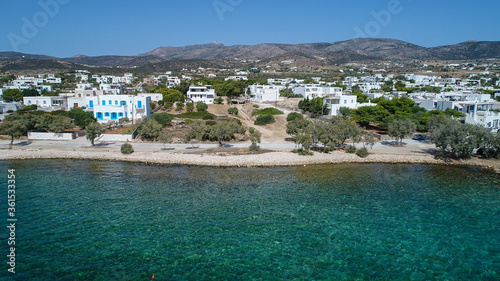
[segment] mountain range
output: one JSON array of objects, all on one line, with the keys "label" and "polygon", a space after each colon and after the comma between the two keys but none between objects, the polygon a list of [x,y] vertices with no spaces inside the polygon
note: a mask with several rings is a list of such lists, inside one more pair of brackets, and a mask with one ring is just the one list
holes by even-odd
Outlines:
[{"label": "mountain range", "polygon": [[460,44],[428,48],[394,39],[381,39],[363,38],[331,43],[291,44],[269,44],[228,46],[215,42],[207,44],[182,47],[160,47],[146,53],[134,56],[94,56],[77,55],[70,58],[58,58],[49,56],[25,54],[12,52],[0,52],[0,68],[4,70],[21,68],[26,64],[33,67],[37,62],[45,67],[73,68],[79,66],[102,67],[119,67],[124,68],[136,67],[149,69],[157,65],[177,66],[211,62],[221,66],[230,65],[236,61],[260,61],[264,63],[278,62],[289,59],[293,60],[306,59],[314,64],[329,65],[351,62],[378,61],[399,61],[404,62],[418,60],[465,60],[500,59],[500,41],[468,41]]}]

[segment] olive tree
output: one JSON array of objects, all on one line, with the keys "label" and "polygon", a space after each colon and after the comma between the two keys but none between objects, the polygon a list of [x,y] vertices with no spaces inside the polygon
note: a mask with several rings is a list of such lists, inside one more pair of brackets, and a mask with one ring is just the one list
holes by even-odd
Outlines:
[{"label": "olive tree", "polygon": [[25,122],[22,121],[24,120],[16,119],[6,119],[0,123],[0,133],[11,137],[11,140],[10,145],[13,145],[15,139],[19,138],[27,133],[27,128]]},{"label": "olive tree", "polygon": [[88,124],[86,128],[86,138],[91,141],[92,146],[95,146],[95,139],[99,137],[103,132],[104,130],[101,125],[97,122],[91,122],[93,123]]},{"label": "olive tree", "polygon": [[403,141],[403,139],[410,136],[414,133],[416,129],[416,125],[413,121],[406,119],[396,119],[388,125],[388,135],[392,137],[396,138],[396,143],[400,145],[402,145]]},{"label": "olive tree", "polygon": [[166,129],[163,129],[160,133],[158,137],[158,141],[162,143],[166,149],[166,144],[168,143],[172,143],[173,140],[171,132]]},{"label": "olive tree", "polygon": [[148,119],[140,123],[140,125],[138,131],[141,138],[155,141],[159,136],[163,128],[162,124],[153,119]]}]

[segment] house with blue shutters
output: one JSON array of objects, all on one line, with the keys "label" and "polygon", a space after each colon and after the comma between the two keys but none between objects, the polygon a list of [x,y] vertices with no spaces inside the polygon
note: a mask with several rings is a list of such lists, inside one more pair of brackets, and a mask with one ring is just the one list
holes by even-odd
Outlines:
[{"label": "house with blue shutters", "polygon": [[68,102],[69,104],[69,109],[76,107],[86,107],[86,111],[92,111],[99,123],[107,123],[111,121],[118,121],[123,118],[127,118],[134,121],[149,117],[151,113],[150,102],[152,97],[146,96],[120,95],[100,95],[96,96],[89,96],[77,98],[70,98]]}]

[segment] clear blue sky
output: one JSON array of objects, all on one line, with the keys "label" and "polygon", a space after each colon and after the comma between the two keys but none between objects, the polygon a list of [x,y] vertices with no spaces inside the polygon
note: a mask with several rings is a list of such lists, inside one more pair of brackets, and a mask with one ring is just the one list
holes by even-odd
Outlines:
[{"label": "clear blue sky", "polygon": [[69,57],[77,54],[92,55],[137,55],[161,46],[182,46],[209,43],[215,41],[228,45],[271,43],[307,43],[343,41],[359,37],[393,38],[428,47],[454,44],[470,40],[500,41],[499,0],[457,1],[423,0],[311,0],[307,1],[289,0],[278,1],[268,0],[144,0],[140,1],[94,0],[23,0],[19,1],[3,1],[2,6],[0,51],[19,51],[25,53]]}]

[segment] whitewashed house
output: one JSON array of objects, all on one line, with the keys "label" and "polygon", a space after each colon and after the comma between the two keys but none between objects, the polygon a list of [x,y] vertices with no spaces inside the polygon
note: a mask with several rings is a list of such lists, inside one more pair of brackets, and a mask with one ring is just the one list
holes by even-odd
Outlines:
[{"label": "whitewashed house", "polygon": [[286,87],[282,86],[279,86],[261,85],[252,85],[248,87],[249,93],[252,98],[252,100],[259,103],[264,102],[276,102],[279,100],[280,96],[280,90]]},{"label": "whitewashed house", "polygon": [[357,100],[357,96],[351,95],[337,94],[333,94],[325,97],[324,96],[323,105],[327,105],[327,112],[324,113],[324,115],[336,116],[340,115],[340,108],[342,107],[346,107],[351,109],[355,109],[358,107]]},{"label": "whitewashed house", "polygon": [[25,106],[36,105],[39,109],[44,110],[61,110],[67,108],[67,98],[63,96],[36,96],[34,97],[23,97],[23,103]]},{"label": "whitewashed house", "polygon": [[118,121],[123,118],[128,118],[132,120],[136,120],[149,117],[151,113],[150,102],[152,97],[146,96],[118,95],[100,95],[96,96],[74,97],[68,99],[69,109],[76,107],[86,107],[86,110],[93,112],[94,116],[98,121],[100,123],[107,123],[110,121]]},{"label": "whitewashed house", "polygon": [[192,101],[193,103],[197,103],[202,102],[206,104],[213,104],[216,97],[215,91],[210,85],[204,86],[197,86],[191,85],[188,92],[187,93],[187,99]]},{"label": "whitewashed house", "polygon": [[343,93],[343,89],[339,87],[324,87],[320,85],[314,85],[308,84],[310,85],[303,85],[295,87],[293,89],[294,94],[298,94],[301,95],[305,98],[311,99],[319,97],[325,97],[331,95],[342,95]]}]

